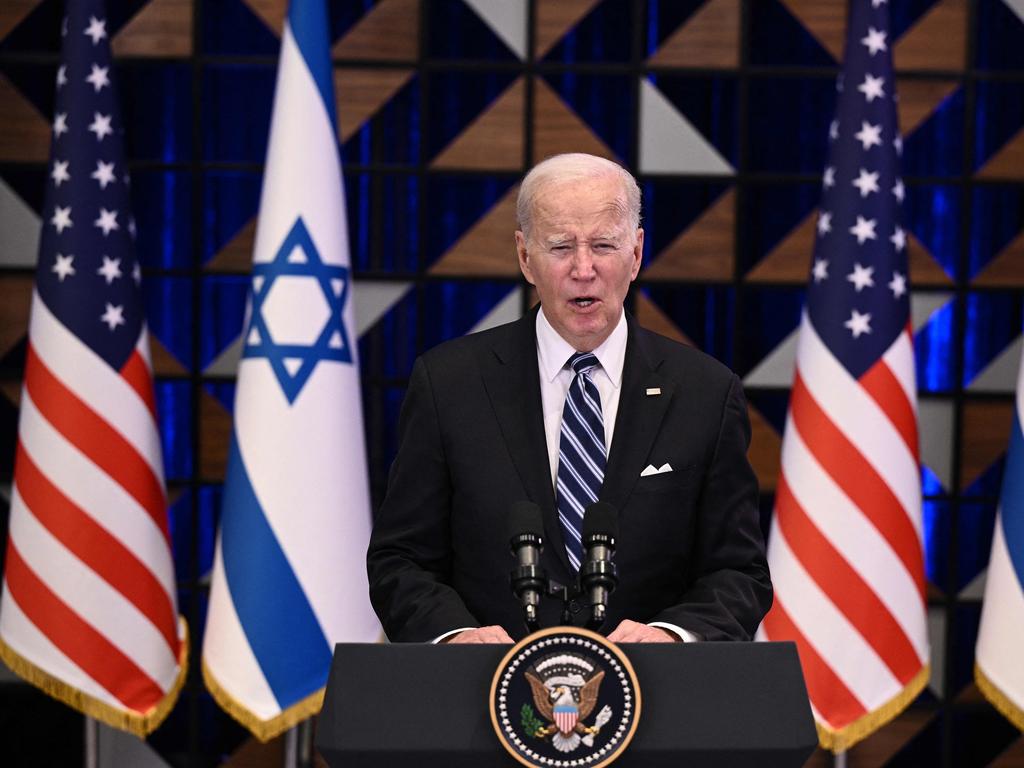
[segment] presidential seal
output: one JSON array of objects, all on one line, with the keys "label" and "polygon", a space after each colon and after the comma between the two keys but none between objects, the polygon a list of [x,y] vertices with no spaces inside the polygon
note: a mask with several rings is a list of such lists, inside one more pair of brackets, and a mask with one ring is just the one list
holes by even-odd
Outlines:
[{"label": "presidential seal", "polygon": [[633,736],[640,714],[640,693],[633,668],[620,649],[596,633],[581,628],[557,627],[532,634],[514,646],[501,662],[494,676],[490,692],[490,709],[492,721],[500,742],[521,764],[540,768],[599,768],[610,764],[623,752]]}]

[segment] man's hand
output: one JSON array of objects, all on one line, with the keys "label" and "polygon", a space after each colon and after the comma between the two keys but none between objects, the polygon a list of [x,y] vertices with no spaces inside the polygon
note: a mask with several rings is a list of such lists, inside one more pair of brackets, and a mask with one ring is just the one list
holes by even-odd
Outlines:
[{"label": "man's hand", "polygon": [[510,644],[514,642],[502,626],[494,625],[492,626],[482,627],[463,631],[447,639],[446,642],[454,644],[459,643],[501,643]]},{"label": "man's hand", "polygon": [[679,638],[664,629],[629,620],[623,620],[607,638],[610,641],[617,643],[641,643],[664,642],[680,642]]}]

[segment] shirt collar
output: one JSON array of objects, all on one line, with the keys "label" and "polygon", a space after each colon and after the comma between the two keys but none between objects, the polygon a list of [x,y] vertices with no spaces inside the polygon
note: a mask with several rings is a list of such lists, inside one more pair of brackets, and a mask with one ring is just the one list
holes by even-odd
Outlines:
[{"label": "shirt collar", "polygon": [[[541,373],[547,382],[552,382],[564,367],[568,359],[577,351],[557,333],[545,316],[543,307],[537,313],[536,332],[539,364]],[[618,388],[621,383],[628,333],[628,328],[623,309],[619,321],[607,339],[593,351],[599,362],[614,386]]]}]

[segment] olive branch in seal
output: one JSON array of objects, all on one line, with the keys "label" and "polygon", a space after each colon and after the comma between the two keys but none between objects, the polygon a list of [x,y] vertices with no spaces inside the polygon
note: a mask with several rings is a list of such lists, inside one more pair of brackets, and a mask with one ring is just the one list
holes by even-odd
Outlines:
[{"label": "olive branch in seal", "polygon": [[543,729],[544,723],[538,719],[532,707],[528,704],[524,703],[520,711],[522,726],[528,736],[535,737],[539,731]]}]

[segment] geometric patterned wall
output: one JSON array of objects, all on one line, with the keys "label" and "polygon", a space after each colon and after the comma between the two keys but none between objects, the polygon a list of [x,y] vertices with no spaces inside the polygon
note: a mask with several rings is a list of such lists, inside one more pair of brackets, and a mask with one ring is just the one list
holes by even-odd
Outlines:
[{"label": "geometric patterned wall", "polygon": [[[415,355],[446,339],[519,316],[533,300],[516,267],[512,238],[516,181],[534,161],[559,151],[582,150],[616,158],[637,173],[644,195],[645,254],[629,307],[646,326],[696,345],[732,367],[746,384],[755,435],[750,455],[760,478],[765,523],[771,510],[798,325],[845,26],[844,0],[333,0],[329,4],[351,243],[372,490],[379,503],[394,449],[398,409]],[[913,708],[849,753],[850,766],[984,766],[1024,764],[1024,739],[981,698],[971,681],[975,638],[1021,348],[1024,224],[1024,0],[904,0],[891,3],[906,181],[921,429],[933,679]],[[285,0],[112,0],[107,2],[123,110],[154,363],[181,605],[200,648],[252,245]],[[27,321],[45,179],[62,4],[51,0],[5,0],[0,5],[0,515],[5,534]],[[148,743],[169,765],[234,765],[268,756],[211,702],[193,668],[182,701]],[[0,700],[29,744],[58,729],[72,762],[80,752],[80,721],[25,686],[0,685]]]}]

